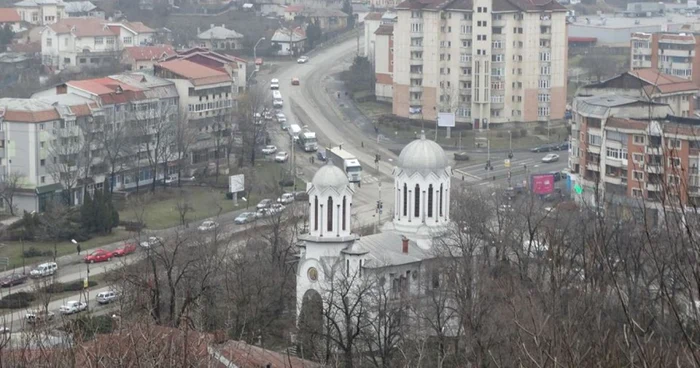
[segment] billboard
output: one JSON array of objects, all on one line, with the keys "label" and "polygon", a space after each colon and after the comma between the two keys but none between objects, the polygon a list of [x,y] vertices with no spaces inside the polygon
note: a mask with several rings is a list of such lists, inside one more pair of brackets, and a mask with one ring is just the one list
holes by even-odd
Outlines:
[{"label": "billboard", "polygon": [[455,127],[455,114],[453,113],[445,113],[442,112],[438,113],[438,126],[441,127]]},{"label": "billboard", "polygon": [[238,175],[233,175],[229,177],[229,192],[234,193],[240,192],[244,191],[244,177],[243,173]]},{"label": "billboard", "polygon": [[531,176],[531,189],[534,194],[540,195],[551,194],[554,190],[554,174],[536,174]]}]

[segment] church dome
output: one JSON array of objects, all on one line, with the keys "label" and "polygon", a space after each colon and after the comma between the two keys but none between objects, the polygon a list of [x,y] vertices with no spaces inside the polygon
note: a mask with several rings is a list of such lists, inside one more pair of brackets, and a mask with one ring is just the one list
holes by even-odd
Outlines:
[{"label": "church dome", "polygon": [[436,142],[427,139],[422,131],[420,139],[415,140],[404,147],[399,156],[397,166],[409,174],[416,172],[426,175],[432,172],[437,174],[448,166],[448,161],[447,156],[442,148]]},{"label": "church dome", "polygon": [[331,163],[330,160],[317,171],[312,180],[312,185],[319,190],[323,190],[330,187],[334,188],[338,191],[343,190],[349,183],[347,176],[343,171],[343,170]]}]

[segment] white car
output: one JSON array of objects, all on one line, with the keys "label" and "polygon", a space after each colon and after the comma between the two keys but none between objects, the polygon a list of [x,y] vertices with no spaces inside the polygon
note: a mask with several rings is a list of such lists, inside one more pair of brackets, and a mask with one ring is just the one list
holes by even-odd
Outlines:
[{"label": "white car", "polygon": [[265,110],[263,113],[263,118],[266,120],[272,120],[273,118],[273,116],[272,111],[268,110]]},{"label": "white car", "polygon": [[217,227],[218,229],[219,224],[213,221],[204,221],[198,228],[199,231],[208,231],[215,230]]},{"label": "white car", "polygon": [[59,310],[61,314],[67,315],[81,312],[87,310],[88,305],[84,302],[76,301],[69,301],[62,305]]},{"label": "white car", "polygon": [[271,213],[272,214],[277,214],[282,212],[286,207],[280,203],[275,203],[271,205],[270,204],[269,210]]},{"label": "white car", "polygon": [[266,147],[262,149],[263,154],[269,155],[277,152],[277,147],[273,145],[267,145]]},{"label": "white car", "polygon": [[274,90],[278,90],[279,88],[279,80],[276,78],[272,78],[270,82],[270,89]]},{"label": "white car", "polygon": [[43,310],[34,310],[28,312],[25,316],[26,322],[30,324],[35,324],[41,322],[48,321],[52,320],[54,316],[54,312],[47,312]]},{"label": "white car", "polygon": [[550,163],[555,162],[559,160],[559,155],[550,153],[543,157],[541,161],[544,163]]},{"label": "white car", "polygon": [[309,59],[309,57],[307,56],[302,56],[298,58],[297,62],[300,64],[302,64],[306,63]]},{"label": "white car", "polygon": [[289,154],[286,152],[282,151],[277,153],[274,159],[277,162],[283,163],[287,161],[289,157]]},{"label": "white car", "polygon": [[286,116],[282,113],[278,113],[277,112],[276,117],[277,122],[281,124],[287,122]]},{"label": "white car", "polygon": [[256,207],[259,211],[259,209],[263,209],[269,207],[272,202],[272,200],[270,199],[262,199],[257,205]]},{"label": "white car", "polygon": [[97,302],[100,304],[108,304],[112,302],[117,300],[118,296],[116,292],[111,290],[108,291],[100,292],[96,297]]},{"label": "white car", "polygon": [[157,245],[162,245],[163,243],[163,238],[159,237],[156,237],[152,236],[147,239],[147,240],[140,243],[140,246],[147,249]]},{"label": "white car", "polygon": [[295,198],[293,193],[283,193],[277,200],[278,203],[286,204],[294,202]]}]

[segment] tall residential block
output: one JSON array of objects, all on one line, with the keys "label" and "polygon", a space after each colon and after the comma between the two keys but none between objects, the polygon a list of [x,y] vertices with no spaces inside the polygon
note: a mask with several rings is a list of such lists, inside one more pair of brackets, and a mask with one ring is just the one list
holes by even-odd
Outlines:
[{"label": "tall residential block", "polygon": [[696,57],[700,47],[698,40],[700,34],[690,33],[682,33],[661,32],[657,33],[633,33],[631,37],[631,69],[637,69],[650,68],[657,69],[663,73],[693,81],[696,85],[700,87],[700,73],[696,72],[700,69],[700,59]]},{"label": "tall residential block", "polygon": [[409,0],[397,5],[398,19],[393,35],[393,113],[402,117],[433,120],[439,111],[455,112],[457,124],[473,123],[475,128],[484,128],[490,125],[563,119],[566,107],[567,73],[567,48],[566,9],[556,2],[537,0],[462,0],[448,1],[426,0]]}]

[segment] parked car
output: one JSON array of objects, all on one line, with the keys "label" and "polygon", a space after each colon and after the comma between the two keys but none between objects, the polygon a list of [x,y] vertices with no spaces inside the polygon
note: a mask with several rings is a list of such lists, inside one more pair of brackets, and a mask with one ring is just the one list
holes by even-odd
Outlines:
[{"label": "parked car", "polygon": [[84,257],[84,261],[87,263],[92,263],[110,261],[112,257],[113,257],[112,252],[102,249],[98,249],[89,254]]},{"label": "parked car", "polygon": [[272,120],[273,118],[273,116],[272,111],[268,110],[265,110],[263,113],[263,118],[266,120]]},{"label": "parked car", "polygon": [[49,263],[45,263],[38,265],[35,269],[30,272],[30,276],[33,277],[43,277],[50,276],[55,274],[58,268],[57,264],[54,262],[47,262]]},{"label": "parked car", "polygon": [[59,308],[60,313],[64,315],[66,315],[78,313],[87,310],[88,306],[86,302],[76,301],[67,301],[66,303]]},{"label": "parked car", "polygon": [[218,229],[219,224],[213,221],[211,221],[207,220],[209,221],[204,221],[198,228],[198,230],[203,232],[206,231],[211,231],[216,229],[217,227]]},{"label": "parked car", "polygon": [[53,312],[48,312],[44,310],[34,310],[28,311],[25,316],[26,322],[30,324],[34,324],[52,320],[55,316]]},{"label": "parked car", "polygon": [[280,203],[286,204],[294,202],[294,194],[292,193],[283,193],[277,200],[277,202]]},{"label": "parked car", "polygon": [[297,86],[300,85],[300,81],[298,77],[293,77],[291,80],[291,85]]},{"label": "parked car", "polygon": [[305,56],[300,56],[297,61],[299,64],[303,64],[307,62],[308,62],[309,58],[310,57],[303,55]]},{"label": "parked car", "polygon": [[279,203],[273,203],[269,208],[269,210],[273,213],[271,214],[276,214],[280,213],[286,208],[283,204]]},{"label": "parked car", "polygon": [[245,224],[253,221],[257,218],[255,213],[253,212],[244,212],[240,214],[234,219],[234,224]]},{"label": "parked car", "polygon": [[96,301],[101,305],[110,303],[117,300],[118,296],[118,295],[115,291],[109,290],[110,291],[106,291],[98,293],[96,297]]},{"label": "parked car", "polygon": [[272,78],[270,82],[270,89],[274,90],[278,90],[279,88],[279,80],[276,78]]},{"label": "parked car", "polygon": [[28,279],[28,275],[21,273],[14,273],[12,274],[7,276],[1,279],[0,280],[0,287],[9,287],[17,285],[24,283]]},{"label": "parked car", "polygon": [[164,244],[163,243],[163,238],[159,237],[152,236],[147,238],[147,240],[140,243],[140,246],[144,248],[148,249],[155,246]]},{"label": "parked car", "polygon": [[298,192],[294,192],[294,197],[295,201],[307,201],[309,198],[309,196],[307,192],[303,191],[296,191]]},{"label": "parked car", "polygon": [[565,179],[569,177],[571,173],[571,170],[568,168],[564,168],[566,169],[561,170],[560,174],[562,179]]},{"label": "parked car", "polygon": [[287,122],[286,116],[282,113],[281,112],[276,114],[276,119],[278,123],[282,124]]},{"label": "parked car", "polygon": [[569,148],[569,141],[565,141],[557,145],[557,149],[561,151],[567,151]]},{"label": "parked car", "polygon": [[277,147],[273,145],[268,145],[263,148],[262,150],[263,154],[270,155],[276,153],[277,149]]},{"label": "parked car", "polygon": [[559,160],[559,155],[551,153],[543,157],[541,160],[544,163],[550,163],[555,162]]},{"label": "parked car", "polygon": [[261,209],[269,207],[272,202],[272,200],[270,199],[263,199],[256,205],[257,209]]},{"label": "parked car", "polygon": [[111,254],[115,257],[122,257],[132,253],[135,252],[137,246],[136,243],[125,243],[122,247],[115,249]]},{"label": "parked car", "polygon": [[191,182],[195,180],[195,176],[182,176],[181,178],[176,174],[172,174],[168,176],[167,176],[164,181],[166,185],[177,184],[178,182],[178,178],[180,182]]},{"label": "parked car", "polygon": [[323,162],[327,161],[327,156],[325,150],[318,150],[316,154],[318,160],[323,161]]},{"label": "parked car", "polygon": [[557,182],[561,180],[562,178],[561,172],[557,171],[556,172],[552,172],[549,174],[552,174],[554,179],[554,182]]},{"label": "parked car", "polygon": [[274,159],[276,162],[283,163],[287,161],[289,157],[289,154],[286,152],[282,151],[277,153]]},{"label": "parked car", "polygon": [[261,208],[263,209],[258,209],[258,211],[256,213],[256,218],[263,218],[272,215],[272,211],[268,208]]},{"label": "parked car", "polygon": [[454,157],[455,161],[467,161],[470,159],[469,155],[465,152],[456,152],[458,153],[454,153]]},{"label": "parked car", "polygon": [[534,153],[549,152],[553,150],[553,146],[548,144],[547,145],[543,145],[536,147],[532,148],[530,151]]},{"label": "parked car", "polygon": [[11,333],[11,329],[9,327],[5,326],[0,326],[0,334],[7,334]]}]

